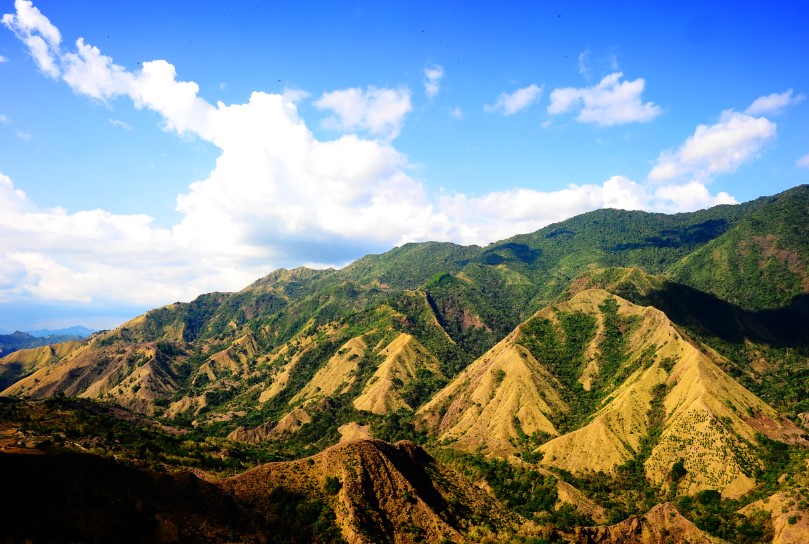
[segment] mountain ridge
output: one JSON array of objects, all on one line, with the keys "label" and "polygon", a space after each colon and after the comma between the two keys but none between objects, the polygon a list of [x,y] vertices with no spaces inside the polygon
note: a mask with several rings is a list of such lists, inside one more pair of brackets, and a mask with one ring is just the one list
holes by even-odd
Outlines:
[{"label": "mountain ridge", "polygon": [[[494,494],[505,489],[538,509],[521,515],[559,526],[588,524],[584,510],[547,510],[550,490],[572,487],[614,523],[672,499],[697,521],[704,512],[685,501],[715,491],[722,505],[751,500],[755,494],[803,485],[797,464],[771,459],[801,459],[809,435],[795,424],[809,419],[809,307],[803,307],[809,250],[801,236],[808,223],[809,187],[804,186],[745,204],[671,215],[601,209],[484,247],[439,243],[408,244],[379,255],[369,255],[340,270],[279,269],[234,293],[211,293],[153,310],[120,326],[77,343],[21,351],[0,360],[5,396],[77,396],[126,407],[158,421],[210,439],[235,441],[284,459],[299,459],[334,446],[349,428],[393,443],[404,438],[452,453],[459,467],[477,466]],[[714,257],[738,267],[719,288],[691,270],[711,269]],[[793,478],[776,484],[769,466],[783,466]],[[749,304],[739,304],[738,297],[750,292]],[[372,525],[386,526],[384,512]],[[793,278],[785,289],[778,285],[784,277]],[[768,209],[779,218],[766,224]],[[530,488],[512,487],[527,478]]]}]

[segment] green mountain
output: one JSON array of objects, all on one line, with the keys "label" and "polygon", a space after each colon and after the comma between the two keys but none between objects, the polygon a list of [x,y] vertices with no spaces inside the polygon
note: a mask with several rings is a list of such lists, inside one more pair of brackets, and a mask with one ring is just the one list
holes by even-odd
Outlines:
[{"label": "green mountain", "polygon": [[[807,455],[805,426],[809,420],[809,237],[809,186],[743,204],[672,215],[602,209],[484,247],[437,243],[407,244],[380,255],[369,255],[340,270],[277,270],[236,293],[212,293],[151,311],[115,329],[75,343],[16,352],[0,360],[4,397],[80,397],[129,410],[157,423],[240,452],[261,452],[246,467],[265,459],[299,459],[354,437],[415,441],[488,490],[525,519],[563,531],[578,525],[621,521],[669,501],[711,535],[741,542],[745,530],[762,537],[773,522],[736,512],[747,504],[773,493],[802,494],[808,485],[800,467]],[[160,467],[188,468],[189,462],[163,458]]]},{"label": "green mountain", "polygon": [[781,194],[765,199],[766,203],[748,214],[723,236],[711,241],[668,269],[669,276],[676,281],[716,295],[722,299],[749,310],[779,309],[792,304],[806,307],[806,294],[809,289],[809,199],[809,186],[800,186]]}]

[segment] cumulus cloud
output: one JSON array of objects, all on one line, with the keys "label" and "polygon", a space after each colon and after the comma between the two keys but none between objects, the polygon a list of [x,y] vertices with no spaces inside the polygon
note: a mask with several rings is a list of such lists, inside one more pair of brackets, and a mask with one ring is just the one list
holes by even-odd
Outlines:
[{"label": "cumulus cloud", "polygon": [[691,178],[706,183],[717,175],[733,172],[741,165],[755,157],[766,143],[775,137],[777,125],[765,117],[756,117],[731,110],[722,111],[717,123],[710,125],[700,124],[689,138],[676,150],[662,152],[648,176],[652,182],[666,182]]},{"label": "cumulus cloud", "polygon": [[[179,80],[174,66],[164,60],[145,62],[137,72],[117,65],[97,48],[78,39],[73,50],[61,52],[59,31],[27,1],[17,1],[18,14],[2,18],[33,53],[38,38],[48,46],[57,75],[79,95],[107,102],[126,97],[137,107],[159,113],[165,130],[195,136],[216,146],[221,150],[213,171],[176,198],[181,219],[170,228],[158,228],[147,214],[117,215],[99,209],[70,213],[60,208],[39,209],[8,177],[0,174],[0,302],[28,300],[137,303],[152,306],[176,300],[187,300],[204,291],[238,289],[275,267],[314,263],[344,264],[347,260],[409,241],[439,240],[483,244],[602,207],[679,211],[678,206],[700,206],[730,199],[726,194],[712,195],[703,185],[666,178],[666,183],[640,183],[617,175],[599,184],[572,185],[558,191],[540,191],[527,187],[475,196],[447,193],[434,198],[408,174],[409,160],[391,144],[411,106],[407,89],[346,89],[323,94],[315,105],[335,115],[327,122],[348,133],[329,141],[318,140],[300,116],[295,101],[306,95],[296,92],[277,94],[254,92],[246,103],[212,104],[200,96],[197,83]],[[524,94],[505,95],[499,112],[517,111],[538,97],[542,88],[532,84]],[[672,153],[686,167],[691,153]]]},{"label": "cumulus cloud", "polygon": [[645,87],[645,80],[641,78],[631,81],[621,81],[623,74],[618,71],[605,77],[595,86],[583,88],[570,87],[553,89],[547,110],[550,115],[558,115],[578,110],[577,121],[581,123],[592,123],[602,126],[609,126],[637,122],[648,122],[660,115],[663,109],[652,102],[642,102],[641,95]]},{"label": "cumulus cloud", "polygon": [[[156,229],[147,215],[121,216],[98,210],[69,214],[62,209],[39,210],[4,176],[0,209],[4,257],[27,275],[12,291],[19,295],[87,300],[87,296],[132,302],[132,297],[148,297],[147,303],[165,302],[215,289],[237,289],[276,266],[322,261],[334,248],[349,247],[353,256],[447,230],[442,217],[429,205],[422,185],[406,175],[407,160],[384,139],[364,139],[352,133],[331,141],[318,141],[300,117],[293,101],[304,96],[299,92],[281,94],[253,93],[246,104],[214,105],[200,97],[197,83],[178,80],[174,66],[163,60],[147,62],[136,73],[117,65],[93,46],[79,39],[74,50],[52,57],[58,74],[76,93],[103,102],[126,96],[135,106],[161,114],[164,130],[193,135],[214,144],[222,151],[213,170],[205,179],[195,182],[176,201],[183,218],[169,229]],[[369,89],[324,94],[319,105],[335,112],[339,126],[389,136],[396,134],[411,103],[407,90]],[[31,49],[38,32],[59,33],[41,14],[36,25],[26,23],[32,5],[22,2],[24,14],[3,17],[20,28],[19,38]]]},{"label": "cumulus cloud", "polygon": [[[166,243],[170,232],[150,227],[151,219],[143,215],[120,216],[99,210],[86,211],[70,214],[61,208],[39,209],[7,176],[0,174],[0,241],[4,264],[3,276],[13,275],[14,282],[5,281],[0,293],[0,302],[30,298],[58,301],[90,301],[99,297],[118,298],[125,289],[144,303],[167,302],[160,292],[167,289],[165,279],[178,257]],[[162,270],[160,262],[167,258],[168,267]]]},{"label": "cumulus cloud", "polygon": [[751,116],[774,115],[780,114],[788,107],[802,102],[805,98],[804,94],[793,95],[793,88],[781,93],[775,93],[757,98],[745,111],[744,113]]},{"label": "cumulus cloud", "polygon": [[440,90],[440,84],[441,80],[444,76],[444,70],[442,66],[436,64],[436,65],[429,66],[424,69],[424,76],[425,78],[424,83],[425,93],[430,100],[439,94]]},{"label": "cumulus cloud", "polygon": [[505,238],[519,232],[530,232],[581,213],[604,207],[627,209],[642,209],[648,206],[648,196],[642,186],[622,176],[614,176],[600,185],[571,185],[564,189],[555,191],[539,191],[528,188],[519,188],[491,193],[478,197],[473,197],[463,194],[443,195],[440,199],[440,208],[447,216],[455,227],[454,240],[463,243],[484,244]]},{"label": "cumulus cloud", "polygon": [[801,168],[809,168],[809,154],[806,154],[800,158],[796,161],[796,165]]},{"label": "cumulus cloud", "polygon": [[527,108],[540,99],[544,86],[537,86],[535,83],[528,86],[517,90],[510,94],[504,92],[499,95],[495,103],[491,105],[484,105],[484,111],[491,113],[499,113],[506,116],[514,114]]},{"label": "cumulus cloud", "polygon": [[699,181],[691,181],[684,183],[677,183],[663,184],[656,188],[652,193],[654,204],[650,209],[661,212],[671,213],[696,210],[723,204],[736,204],[737,202],[732,196],[725,192],[720,192],[715,195],[711,194],[707,186]]},{"label": "cumulus cloud", "polygon": [[314,104],[319,110],[331,110],[335,115],[324,120],[324,127],[345,131],[364,130],[372,135],[393,139],[399,134],[405,115],[412,110],[409,90],[403,88],[397,89],[377,88],[372,86],[364,90],[357,88],[342,89],[324,93]]},{"label": "cumulus cloud", "polygon": [[16,14],[5,14],[2,18],[2,23],[14,32],[16,36],[28,46],[29,52],[42,72],[53,78],[59,77],[60,73],[57,62],[61,40],[61,35],[59,31],[33,4],[31,0],[15,0]]}]

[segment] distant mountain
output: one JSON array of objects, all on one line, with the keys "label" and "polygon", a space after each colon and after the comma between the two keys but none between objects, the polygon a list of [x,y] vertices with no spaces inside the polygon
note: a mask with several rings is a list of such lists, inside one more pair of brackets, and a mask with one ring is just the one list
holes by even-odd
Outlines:
[{"label": "distant mountain", "polygon": [[66,329],[52,330],[44,329],[26,332],[16,331],[10,334],[0,334],[0,358],[17,350],[33,348],[84,339],[95,331],[82,326],[75,326]]},{"label": "distant mountain", "polygon": [[[347,427],[392,443],[405,438],[422,444],[526,517],[561,529],[602,520],[619,522],[634,514],[637,526],[662,516],[649,510],[670,500],[702,530],[734,542],[744,533],[768,535],[763,518],[724,510],[772,493],[802,493],[809,484],[798,472],[807,454],[809,406],[809,186],[746,203],[675,215],[602,209],[484,247],[437,243],[408,244],[379,255],[368,255],[340,270],[277,270],[236,293],[210,293],[148,312],[115,329],[76,342],[19,351],[0,359],[1,395],[40,398],[64,395],[113,403],[227,448],[247,443],[275,459],[298,459],[335,445]],[[566,507],[550,501],[551,490],[572,499]],[[614,535],[630,529],[616,525]]]},{"label": "distant mountain", "polygon": [[73,326],[67,328],[51,330],[49,329],[42,329],[27,331],[31,336],[37,337],[60,336],[69,336],[81,338],[84,338],[97,331],[83,326]]}]

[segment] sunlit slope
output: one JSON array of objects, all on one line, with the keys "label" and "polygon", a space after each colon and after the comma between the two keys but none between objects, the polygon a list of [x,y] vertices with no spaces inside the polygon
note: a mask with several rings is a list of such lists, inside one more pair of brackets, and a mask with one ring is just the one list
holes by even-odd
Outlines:
[{"label": "sunlit slope", "polygon": [[402,333],[378,353],[384,359],[366,384],[361,393],[353,402],[355,408],[377,414],[384,414],[402,410],[413,411],[413,394],[408,394],[415,383],[419,380],[438,380],[443,379],[438,359],[410,334]]},{"label": "sunlit slope", "polygon": [[514,343],[514,335],[510,335],[467,368],[418,412],[418,425],[434,434],[437,438],[467,451],[483,451],[497,455],[508,455],[516,451],[520,434],[546,433],[550,435],[559,434],[549,417],[568,408],[559,392],[559,385],[550,373],[524,348]]},{"label": "sunlit slope", "polygon": [[71,349],[60,358],[47,361],[31,374],[3,391],[1,395],[40,398],[58,394],[99,399],[114,399],[118,404],[150,415],[154,414],[155,402],[167,401],[177,390],[178,370],[184,359],[181,352],[175,350],[172,345],[152,343],[128,345],[122,348],[98,347],[91,343],[80,347]]},{"label": "sunlit slope", "polygon": [[[595,352],[601,354],[593,360],[600,365],[597,379],[604,394],[593,406],[596,410],[584,418],[584,426],[540,446],[544,464],[577,473],[592,471],[614,472],[618,466],[631,461],[642,462],[647,476],[653,483],[662,484],[669,476],[673,465],[682,458],[688,474],[679,483],[684,492],[695,492],[701,489],[718,489],[730,496],[740,495],[754,486],[752,474],[757,462],[753,448],[757,431],[779,439],[796,439],[801,431],[722,371],[714,362],[718,354],[699,350],[660,310],[635,305],[599,290],[589,290],[572,297],[567,308],[593,314],[600,309],[603,323],[611,318],[605,310],[611,299],[617,302],[616,318],[628,327],[623,341],[622,354],[612,377],[605,376],[604,344]],[[601,329],[594,342],[609,332]]]},{"label": "sunlit slope", "polygon": [[536,449],[544,465],[579,474],[601,471],[613,473],[628,463],[641,463],[648,479],[659,486],[668,480],[673,465],[682,458],[687,474],[678,483],[682,492],[692,493],[702,489],[718,489],[734,497],[752,488],[754,471],[759,462],[755,456],[756,432],[781,440],[799,440],[800,430],[716,366],[722,356],[694,345],[659,309],[635,305],[602,289],[583,289],[564,302],[542,310],[470,366],[420,410],[418,423],[441,441],[459,449],[505,456],[521,453],[533,442],[547,441]]},{"label": "sunlit slope", "polygon": [[44,366],[62,359],[81,346],[81,341],[71,341],[48,346],[43,346],[15,351],[0,359],[0,391]]}]

